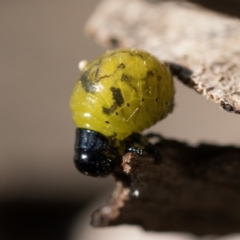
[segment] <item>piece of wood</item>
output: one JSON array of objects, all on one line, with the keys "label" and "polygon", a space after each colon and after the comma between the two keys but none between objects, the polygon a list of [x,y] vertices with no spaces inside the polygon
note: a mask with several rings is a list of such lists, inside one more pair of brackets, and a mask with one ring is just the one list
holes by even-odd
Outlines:
[{"label": "piece of wood", "polygon": [[[190,87],[216,103],[226,111],[231,112],[240,113],[240,49],[239,45],[240,41],[240,19],[231,17],[211,11],[193,4],[182,1],[159,1],[155,3],[138,0],[123,0],[119,1],[105,0],[98,7],[89,20],[86,26],[86,32],[91,36],[99,43],[107,48],[118,47],[132,47],[147,50],[162,60],[172,63],[174,73],[178,79],[182,81]],[[183,76],[181,69],[188,69],[190,74]],[[179,68],[174,69],[175,65]]]},{"label": "piece of wood", "polygon": [[233,233],[240,231],[240,159],[240,148],[230,146],[222,147],[204,144],[194,147],[172,140],[162,139],[157,145],[162,153],[162,160],[160,164],[156,164],[153,159],[147,156],[141,157],[132,153],[125,155],[123,159],[123,168],[119,168],[114,174],[117,181],[117,186],[111,198],[107,201],[106,205],[93,213],[92,218],[92,225],[96,227],[124,224],[136,224],[142,226],[145,230],[162,231],[170,231],[189,232],[199,235],[207,235],[212,234],[217,235]]}]

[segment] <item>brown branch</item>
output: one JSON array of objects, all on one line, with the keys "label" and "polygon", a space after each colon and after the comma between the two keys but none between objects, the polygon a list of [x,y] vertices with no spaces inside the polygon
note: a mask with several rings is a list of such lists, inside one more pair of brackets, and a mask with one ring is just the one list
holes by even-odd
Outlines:
[{"label": "brown branch", "polygon": [[[162,139],[158,145],[162,154],[162,160],[160,164],[156,164],[152,159],[146,156],[142,157],[129,153],[123,159],[123,170],[119,170],[114,173],[117,180],[117,186],[115,191],[106,206],[96,211],[92,217],[92,225],[97,227],[102,226],[125,224],[136,224],[142,226],[145,230],[164,231],[171,231],[190,232],[199,235],[218,234],[226,234],[240,231],[240,160],[240,148],[230,146],[222,147],[204,144],[194,147],[188,145],[177,141]],[[124,170],[129,173],[123,173]]]}]

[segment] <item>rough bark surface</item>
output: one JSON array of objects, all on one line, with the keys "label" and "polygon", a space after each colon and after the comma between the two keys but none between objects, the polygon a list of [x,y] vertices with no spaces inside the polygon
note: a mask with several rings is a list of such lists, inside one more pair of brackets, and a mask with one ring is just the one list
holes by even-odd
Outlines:
[{"label": "rough bark surface", "polygon": [[[240,49],[239,45],[240,41],[240,21],[237,17],[232,17],[214,12],[193,4],[182,1],[164,1],[124,0],[118,1],[104,0],[98,7],[89,20],[86,29],[87,33],[96,39],[96,41],[107,48],[116,47],[133,47],[147,50],[162,60],[172,63],[172,69],[177,78],[201,94],[217,103],[223,109],[230,112],[240,113]],[[187,75],[185,69],[189,69]],[[222,1],[218,6],[222,6]],[[177,65],[177,69],[173,68]]]},{"label": "rough bark surface", "polygon": [[153,159],[147,156],[141,157],[137,155],[130,153],[124,156],[122,167],[117,170],[114,174],[117,180],[117,187],[105,206],[93,213],[92,218],[92,225],[96,227],[123,224],[136,224],[142,226],[145,230],[190,232],[199,235],[205,235],[214,234],[218,235],[240,232],[240,148],[230,146],[222,147],[204,144],[194,147],[172,140],[163,139],[157,144],[162,154],[162,163],[156,164]]}]

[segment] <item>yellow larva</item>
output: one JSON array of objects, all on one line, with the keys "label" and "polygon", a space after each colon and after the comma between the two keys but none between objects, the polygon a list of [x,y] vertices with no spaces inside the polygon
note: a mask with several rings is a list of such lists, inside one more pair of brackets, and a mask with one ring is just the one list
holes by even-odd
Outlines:
[{"label": "yellow larva", "polygon": [[117,49],[119,50],[109,51],[89,64],[85,64],[83,68],[84,70],[74,89],[71,99],[71,107],[73,119],[77,127],[77,134],[75,162],[79,170],[86,174],[97,176],[104,176],[109,174],[113,169],[116,163],[116,159],[122,154],[123,148],[129,149],[123,142],[133,134],[138,133],[151,126],[166,116],[173,107],[174,86],[171,74],[167,65],[145,51],[133,49]]}]

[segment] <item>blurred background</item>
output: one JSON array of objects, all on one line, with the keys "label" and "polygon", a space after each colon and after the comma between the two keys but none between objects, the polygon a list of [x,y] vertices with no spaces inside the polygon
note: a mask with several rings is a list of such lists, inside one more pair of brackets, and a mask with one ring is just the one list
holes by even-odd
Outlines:
[{"label": "blurred background", "polygon": [[[78,67],[78,62],[83,59],[91,60],[105,51],[84,35],[84,25],[99,1],[95,0],[82,1],[78,0],[63,1],[63,0],[42,1],[24,0],[0,0],[0,7],[0,236],[0,240],[19,239],[33,239],[56,240],[68,239],[75,221],[84,215],[84,221],[89,222],[90,216],[82,214],[91,202],[99,198],[107,198],[114,186],[114,181],[111,177],[104,179],[96,179],[84,176],[77,172],[73,163],[73,149],[75,138],[75,128],[72,122],[69,107],[69,99],[76,80],[79,74]],[[239,145],[239,133],[235,130],[239,125],[239,116],[225,112],[209,101],[176,81],[176,105],[174,113],[162,122],[150,129],[162,134],[166,137],[188,142],[194,145],[203,141],[221,144],[232,144]]]}]

